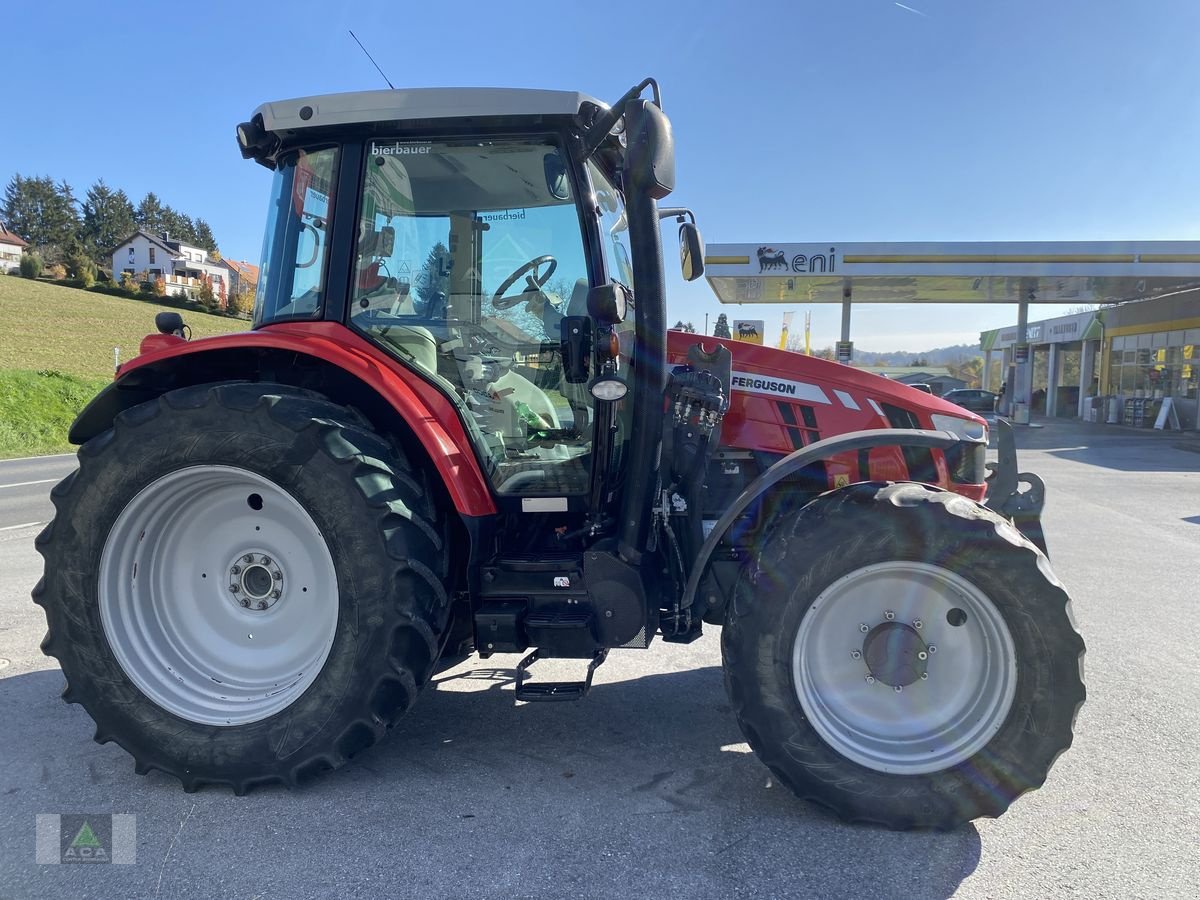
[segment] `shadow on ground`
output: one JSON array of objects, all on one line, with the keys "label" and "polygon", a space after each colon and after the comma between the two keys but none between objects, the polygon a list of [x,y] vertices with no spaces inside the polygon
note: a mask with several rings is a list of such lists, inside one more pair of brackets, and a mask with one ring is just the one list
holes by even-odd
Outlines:
[{"label": "shadow on ground", "polygon": [[[952,833],[900,833],[843,824],[785,791],[747,749],[726,701],[718,666],[598,683],[584,702],[514,705],[511,670],[476,661],[445,671],[389,739],[323,780],[297,791],[268,787],[241,799],[214,787],[186,796],[174,780],[159,773],[135,777],[129,756],[112,745],[94,745],[87,715],[58,701],[62,674],[53,669],[0,680],[0,705],[9,726],[0,731],[0,879],[52,890],[45,871],[32,865],[30,825],[36,812],[112,811],[138,814],[138,855],[155,863],[105,875],[104,890],[134,897],[153,887],[160,860],[170,851],[170,892],[186,888],[190,897],[259,891],[292,896],[351,895],[374,887],[385,895],[562,896],[681,896],[948,897],[979,864],[980,838],[973,824]],[[68,867],[54,867],[55,889],[76,891],[98,883]],[[170,845],[185,812],[191,840]]]}]

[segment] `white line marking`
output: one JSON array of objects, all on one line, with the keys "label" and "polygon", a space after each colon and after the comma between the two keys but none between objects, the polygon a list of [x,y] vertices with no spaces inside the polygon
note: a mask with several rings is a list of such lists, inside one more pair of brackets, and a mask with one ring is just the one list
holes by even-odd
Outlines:
[{"label": "white line marking", "polygon": [[40,456],[20,457],[0,459],[0,465],[11,462],[17,462],[37,460],[45,460],[70,457],[74,457],[78,454],[72,452],[71,453],[55,454]]},{"label": "white line marking", "polygon": [[61,479],[42,479],[44,480],[39,480],[7,484],[0,484],[0,489],[19,487],[43,484],[55,482]]},{"label": "white line marking", "polygon": [[0,531],[16,530],[46,524],[41,522],[32,522],[30,523],[26,523],[15,525],[0,527]]}]

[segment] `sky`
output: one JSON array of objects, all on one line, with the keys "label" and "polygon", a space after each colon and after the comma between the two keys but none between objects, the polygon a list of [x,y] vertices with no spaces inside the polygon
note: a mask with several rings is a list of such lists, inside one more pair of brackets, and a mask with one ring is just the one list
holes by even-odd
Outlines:
[{"label": "sky", "polygon": [[[292,0],[288,4],[119,2],[12,3],[0,67],[10,105],[0,117],[0,184],[18,173],[66,179],[80,198],[98,177],[137,201],[151,189],[167,204],[210,223],[225,256],[258,261],[270,174],[238,154],[233,128],[264,101],[386,86],[347,32],[352,27],[396,87],[499,86],[578,90],[611,102],[648,74],[658,78],[677,143],[677,188],[669,203],[693,208],[708,243],[900,241],[1200,239],[1200,53],[1200,5],[1191,0],[947,0],[729,3],[610,0],[602,4],[472,2],[345,4]],[[979,331],[1015,323],[1015,306],[856,306],[851,330],[857,347],[868,350],[919,350],[978,340]],[[704,281],[686,285],[668,264],[668,314],[703,326],[704,315],[767,319],[767,339],[779,332],[780,306],[722,307]],[[814,347],[829,346],[839,337],[840,307],[812,306]],[[1064,313],[1065,306],[1032,309],[1031,320]],[[664,229],[668,263],[675,258],[671,226]]]}]

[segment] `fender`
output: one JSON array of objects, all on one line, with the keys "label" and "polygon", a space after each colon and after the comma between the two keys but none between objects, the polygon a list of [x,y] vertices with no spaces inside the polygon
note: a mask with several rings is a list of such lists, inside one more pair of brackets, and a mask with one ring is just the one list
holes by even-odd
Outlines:
[{"label": "fender", "polygon": [[494,515],[497,509],[469,438],[452,402],[437,388],[347,328],[332,321],[277,324],[252,331],[165,346],[142,355],[121,366],[114,381],[86,406],[72,425],[68,437],[73,444],[82,444],[107,429],[119,412],[179,387],[210,381],[278,379],[277,370],[292,365],[331,367],[355,384],[355,397],[367,397],[372,393],[388,405],[421,444],[441,478],[458,512],[466,516]]},{"label": "fender", "polygon": [[910,446],[944,450],[960,443],[984,443],[964,439],[949,432],[911,429],[878,429],[852,432],[818,441],[781,459],[755,479],[735,500],[713,527],[694,561],[681,602],[682,609],[689,609],[693,603],[703,576],[714,551],[739,516],[763,494],[785,478],[809,465],[835,454],[884,446]]}]

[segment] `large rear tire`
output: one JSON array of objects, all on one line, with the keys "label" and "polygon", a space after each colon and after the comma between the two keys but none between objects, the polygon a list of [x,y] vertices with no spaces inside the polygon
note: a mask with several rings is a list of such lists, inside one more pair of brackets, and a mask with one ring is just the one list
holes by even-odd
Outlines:
[{"label": "large rear tire", "polygon": [[51,492],[57,515],[36,541],[47,564],[33,598],[45,609],[49,628],[42,650],[58,659],[68,682],[63,698],[83,705],[96,723],[96,741],[116,741],[134,757],[138,772],[158,769],[177,777],[188,791],[207,783],[229,784],[238,794],[259,783],[296,782],[337,767],[378,740],[409,708],[434,668],[448,616],[446,536],[421,474],[352,412],[312,393],[280,385],[225,384],[177,390],[120,414],[112,428],[80,448],[80,468]]},{"label": "large rear tire", "polygon": [[1042,785],[1054,760],[1071,745],[1073,722],[1086,694],[1081,675],[1084,646],[1071,617],[1069,599],[1042,554],[1004,518],[961,496],[923,485],[866,483],[822,495],[799,512],[767,521],[760,549],[746,565],[729,608],[722,643],[727,688],[744,735],[765,764],[800,797],[818,802],[846,820],[877,823],[893,828],[952,828],[980,816],[999,816],[1018,795]]}]

